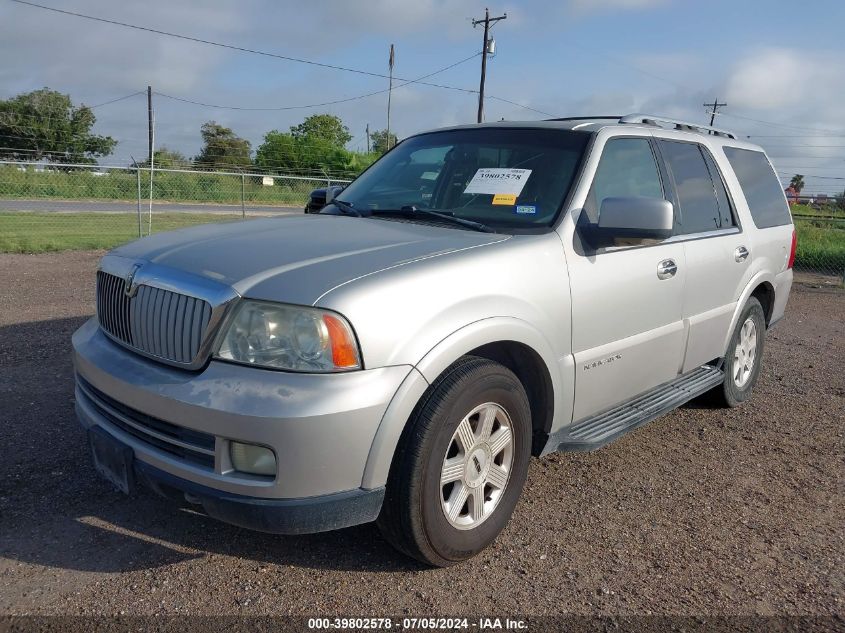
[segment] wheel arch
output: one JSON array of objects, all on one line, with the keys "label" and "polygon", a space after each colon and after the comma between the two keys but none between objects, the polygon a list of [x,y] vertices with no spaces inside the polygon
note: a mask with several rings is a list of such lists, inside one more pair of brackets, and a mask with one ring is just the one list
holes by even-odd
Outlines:
[{"label": "wheel arch", "polygon": [[775,301],[774,279],[772,275],[766,272],[760,272],[751,278],[744,288],[736,304],[730,326],[727,331],[723,344],[722,349],[726,352],[731,337],[737,325],[740,316],[749,298],[753,296],[759,300],[764,310],[766,326],[768,327],[774,309]]},{"label": "wheel arch", "polygon": [[767,329],[770,323],[773,311],[775,299],[775,290],[773,284],[768,281],[763,281],[754,288],[750,296],[757,298],[763,309],[765,317],[765,322]]},{"label": "wheel arch", "polygon": [[362,488],[378,487],[386,483],[393,458],[402,433],[414,409],[432,382],[462,356],[477,355],[501,363],[513,371],[525,388],[531,405],[533,433],[532,453],[539,454],[545,444],[545,439],[561,420],[571,419],[571,397],[567,416],[564,393],[567,378],[574,381],[574,365],[570,363],[559,363],[550,345],[540,332],[526,322],[512,317],[492,317],[469,324],[454,332],[435,346],[418,362],[402,384],[385,412],[373,442],[362,479]]},{"label": "wheel arch", "polygon": [[515,374],[522,384],[528,397],[532,415],[532,455],[539,455],[546,443],[551,429],[554,412],[554,388],[549,370],[538,353],[533,348],[523,343],[509,340],[488,343],[469,351],[467,355],[479,356],[496,362],[506,367]]}]

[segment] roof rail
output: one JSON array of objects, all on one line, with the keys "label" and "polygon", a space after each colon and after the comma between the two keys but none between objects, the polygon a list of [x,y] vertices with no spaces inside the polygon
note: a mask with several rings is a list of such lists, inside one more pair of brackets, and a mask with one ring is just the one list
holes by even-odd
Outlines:
[{"label": "roof rail", "polygon": [[707,133],[732,139],[736,139],[736,134],[710,126],[676,120],[668,118],[651,115],[637,113],[624,116],[619,119],[619,124],[641,124],[659,127],[661,123],[671,125],[678,130],[703,133]]},{"label": "roof rail", "polygon": [[599,115],[597,116],[585,116],[563,117],[553,118],[547,119],[544,121],[578,121],[601,120],[618,120],[623,117],[620,115]]}]

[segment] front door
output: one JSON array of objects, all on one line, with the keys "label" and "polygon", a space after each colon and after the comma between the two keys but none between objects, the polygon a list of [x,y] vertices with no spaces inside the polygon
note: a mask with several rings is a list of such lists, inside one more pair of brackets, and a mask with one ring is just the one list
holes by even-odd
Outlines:
[{"label": "front door", "polygon": [[[681,367],[686,340],[682,311],[687,270],[683,243],[670,241],[633,245],[620,244],[593,250],[576,235],[576,255],[568,258],[572,307],[572,343],[575,366],[574,422],[583,419],[677,377]],[[602,200],[607,197],[649,196],[663,198],[664,190],[650,140],[645,138],[615,137],[606,141],[579,225],[597,222]]]}]

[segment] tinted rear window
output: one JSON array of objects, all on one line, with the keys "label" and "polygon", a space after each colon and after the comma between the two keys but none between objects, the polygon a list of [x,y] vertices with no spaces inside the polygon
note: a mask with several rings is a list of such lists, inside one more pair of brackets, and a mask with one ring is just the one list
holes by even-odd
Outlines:
[{"label": "tinted rear window", "polygon": [[693,143],[659,140],[660,149],[672,176],[680,208],[680,215],[675,234],[690,234],[711,231],[722,228],[721,216],[713,181],[699,146]]},{"label": "tinted rear window", "polygon": [[755,225],[759,228],[767,228],[791,223],[791,218],[780,183],[770,163],[762,152],[731,147],[724,147],[724,151],[741,185]]}]

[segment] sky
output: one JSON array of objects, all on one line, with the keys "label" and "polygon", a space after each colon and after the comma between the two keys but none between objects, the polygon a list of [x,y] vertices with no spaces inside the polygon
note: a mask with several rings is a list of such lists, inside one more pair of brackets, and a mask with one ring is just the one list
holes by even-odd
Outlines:
[{"label": "sky", "polygon": [[[492,29],[497,51],[488,61],[485,120],[526,120],[565,116],[644,112],[703,123],[710,121],[704,102],[725,101],[715,124],[759,143],[768,151],[780,174],[804,173],[808,192],[835,193],[845,189],[845,38],[841,37],[845,8],[843,0],[808,0],[799,14],[793,0],[560,0],[553,2],[498,0],[493,5],[469,0],[311,0],[305,3],[282,0],[149,0],[124,4],[99,0],[32,0],[48,6],[242,47],[380,74],[388,74],[388,45],[396,45],[395,76],[413,80],[465,59],[472,58],[426,80],[460,90],[411,83],[392,92],[391,127],[401,138],[422,130],[476,121],[479,73],[482,31],[471,24],[489,5],[492,15],[508,15]],[[387,89],[387,79],[206,45],[50,12],[4,0],[0,0],[0,99],[45,86],[70,95],[75,102],[96,105],[153,87],[157,144],[193,156],[201,149],[200,124],[211,119],[229,127],[257,147],[270,129],[287,130],[310,114],[327,112],[341,117],[354,136],[349,149],[366,148],[365,127],[384,129],[387,115],[387,93],[321,107],[258,111],[210,107],[178,101],[161,95],[238,108],[285,108],[345,99]],[[100,163],[122,165],[147,156],[146,96],[137,95],[95,108],[97,132],[119,140],[115,153]]]}]

